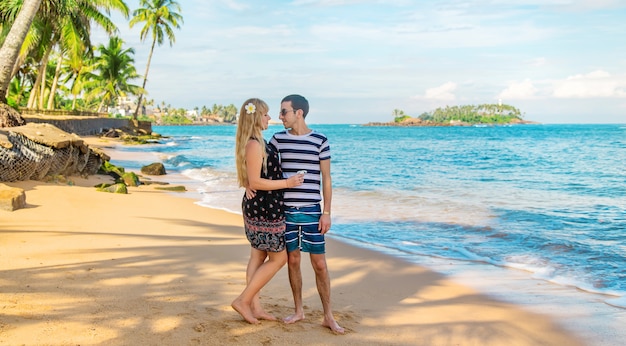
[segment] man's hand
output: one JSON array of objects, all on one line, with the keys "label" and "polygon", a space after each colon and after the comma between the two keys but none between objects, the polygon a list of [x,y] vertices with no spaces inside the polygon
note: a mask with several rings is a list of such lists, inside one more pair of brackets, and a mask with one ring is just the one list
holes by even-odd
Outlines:
[{"label": "man's hand", "polygon": [[322,234],[326,234],[330,229],[331,225],[331,218],[329,214],[322,214],[319,220],[318,229]]},{"label": "man's hand", "polygon": [[247,187],[246,190],[246,195],[247,199],[251,199],[255,197],[256,195],[256,190],[250,189],[252,188]]}]

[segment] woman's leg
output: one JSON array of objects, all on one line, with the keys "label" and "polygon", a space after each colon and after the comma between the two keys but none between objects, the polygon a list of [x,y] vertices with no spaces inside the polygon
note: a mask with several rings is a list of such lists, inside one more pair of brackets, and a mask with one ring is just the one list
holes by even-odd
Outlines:
[{"label": "woman's leg", "polygon": [[[256,271],[264,262],[267,257],[267,252],[261,251],[251,248],[251,253],[246,272],[246,281],[248,284]],[[276,317],[264,311],[261,305],[260,300],[260,290],[253,298],[251,306],[253,316],[259,319],[272,320],[276,320]]]},{"label": "woman's leg", "polygon": [[[287,255],[285,250],[278,252],[266,252],[254,249],[251,251],[251,257],[249,263],[249,270],[247,270],[248,282],[246,287],[239,297],[236,298],[231,305],[237,312],[241,314],[244,319],[250,323],[259,323],[252,310],[253,304],[253,300],[267,283],[285,264],[287,260]],[[270,258],[257,267],[260,258],[265,259],[264,255]],[[255,266],[258,269],[254,270]]]}]

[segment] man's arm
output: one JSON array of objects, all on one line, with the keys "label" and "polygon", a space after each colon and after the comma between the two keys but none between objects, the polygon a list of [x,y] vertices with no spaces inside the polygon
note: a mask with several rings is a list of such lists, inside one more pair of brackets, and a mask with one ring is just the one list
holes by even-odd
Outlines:
[{"label": "man's arm", "polygon": [[332,191],[331,166],[330,159],[320,161],[320,167],[322,178],[322,196],[323,200],[322,209],[322,214],[320,218],[319,225],[319,229],[323,235],[330,230],[331,224],[331,219]]}]

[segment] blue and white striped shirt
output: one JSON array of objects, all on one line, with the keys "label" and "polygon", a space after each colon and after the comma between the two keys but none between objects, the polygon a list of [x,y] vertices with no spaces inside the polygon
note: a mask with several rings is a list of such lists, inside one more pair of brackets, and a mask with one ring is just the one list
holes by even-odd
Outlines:
[{"label": "blue and white striped shirt", "polygon": [[322,200],[321,193],[321,178],[320,161],[325,160],[329,160],[331,156],[329,143],[327,138],[324,134],[314,131],[312,131],[307,134],[299,136],[290,134],[287,130],[275,133],[270,141],[270,145],[277,149],[280,155],[281,165],[284,177],[287,178],[295,174],[300,170],[307,170],[304,183],[300,186],[284,190],[284,204],[288,206],[298,207],[316,204]]}]

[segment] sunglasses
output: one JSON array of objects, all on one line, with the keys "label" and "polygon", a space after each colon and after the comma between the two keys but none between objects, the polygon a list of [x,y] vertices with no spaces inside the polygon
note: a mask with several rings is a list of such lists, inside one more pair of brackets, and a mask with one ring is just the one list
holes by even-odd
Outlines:
[{"label": "sunglasses", "polygon": [[287,114],[289,113],[287,112],[294,112],[295,114],[295,109],[290,110],[282,109],[281,110],[279,113],[280,115],[285,116]]}]

